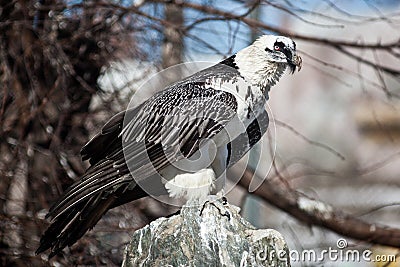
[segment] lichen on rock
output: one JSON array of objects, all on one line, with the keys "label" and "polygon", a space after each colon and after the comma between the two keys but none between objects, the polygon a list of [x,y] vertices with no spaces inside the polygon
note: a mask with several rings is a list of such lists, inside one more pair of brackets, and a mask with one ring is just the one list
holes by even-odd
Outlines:
[{"label": "lichen on rock", "polygon": [[285,241],[279,232],[271,229],[256,229],[239,215],[239,208],[228,204],[224,205],[219,201],[214,202],[204,204],[204,207],[194,206],[183,207],[180,214],[165,218],[159,218],[143,228],[136,231],[133,235],[131,242],[127,245],[122,266],[126,267],[135,266],[227,266],[290,266],[289,251]]}]

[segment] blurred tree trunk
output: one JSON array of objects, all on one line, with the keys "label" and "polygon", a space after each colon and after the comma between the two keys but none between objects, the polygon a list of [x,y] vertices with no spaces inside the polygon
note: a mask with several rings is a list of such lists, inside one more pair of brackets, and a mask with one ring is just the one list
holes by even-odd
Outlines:
[{"label": "blurred tree trunk", "polygon": [[[261,8],[262,7],[258,6],[254,8],[254,9],[250,14],[250,18],[255,20],[257,21],[261,21],[261,14],[262,16]],[[250,43],[254,42],[254,40],[255,40],[259,37],[260,33],[257,29],[253,27],[249,27],[250,33]]]},{"label": "blurred tree trunk", "polygon": [[[35,216],[38,211],[49,206],[73,180],[84,171],[84,166],[80,160],[79,151],[88,138],[88,132],[85,126],[89,105],[93,95],[98,91],[97,82],[101,69],[111,56],[109,52],[102,54],[102,48],[98,46],[98,41],[108,42],[107,27],[102,21],[95,21],[94,16],[70,17],[63,16],[63,6],[57,1],[48,0],[40,2],[42,9],[38,8],[37,1],[19,1],[1,3],[0,21],[4,23],[1,27],[0,44],[0,152],[0,208],[1,212],[0,247],[31,251],[37,244],[37,240],[33,239],[32,235],[40,236],[44,228],[41,222],[31,223],[29,229],[16,228],[27,223],[26,216]],[[94,31],[93,27],[98,27],[105,31]],[[52,7],[51,12],[43,7]]]},{"label": "blurred tree trunk", "polygon": [[165,5],[164,15],[165,13],[165,20],[172,26],[166,26],[164,30],[164,40],[162,48],[162,67],[167,68],[173,66],[182,62],[183,50],[183,34],[182,30],[184,21],[183,8],[179,7],[175,5]]}]

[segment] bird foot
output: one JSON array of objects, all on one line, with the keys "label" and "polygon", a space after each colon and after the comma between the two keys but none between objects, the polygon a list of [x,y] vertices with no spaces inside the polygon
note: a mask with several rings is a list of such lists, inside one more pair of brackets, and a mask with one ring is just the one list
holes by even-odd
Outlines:
[{"label": "bird foot", "polygon": [[230,212],[225,208],[228,206],[227,198],[223,196],[221,199],[221,201],[220,202],[218,197],[218,199],[209,200],[205,201],[200,212],[200,216],[202,216],[204,210],[207,204],[212,205],[216,208],[218,209],[220,215],[225,216],[230,220],[231,216]]},{"label": "bird foot", "polygon": [[225,206],[229,205],[228,204],[227,198],[224,196],[220,199],[222,200],[222,204]]}]

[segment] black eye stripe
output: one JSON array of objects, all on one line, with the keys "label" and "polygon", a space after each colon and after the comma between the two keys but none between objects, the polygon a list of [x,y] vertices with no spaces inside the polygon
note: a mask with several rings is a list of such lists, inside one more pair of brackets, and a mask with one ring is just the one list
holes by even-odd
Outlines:
[{"label": "black eye stripe", "polygon": [[291,59],[292,58],[292,54],[289,48],[287,48],[283,42],[275,42],[274,46],[278,46],[279,47],[281,52],[283,52],[288,59]]},{"label": "black eye stripe", "polygon": [[282,42],[275,42],[274,46],[278,46],[279,48],[283,50],[285,48],[285,44]]},{"label": "black eye stripe", "polygon": [[265,47],[265,51],[270,52],[272,52],[272,50],[267,47],[266,49]]}]

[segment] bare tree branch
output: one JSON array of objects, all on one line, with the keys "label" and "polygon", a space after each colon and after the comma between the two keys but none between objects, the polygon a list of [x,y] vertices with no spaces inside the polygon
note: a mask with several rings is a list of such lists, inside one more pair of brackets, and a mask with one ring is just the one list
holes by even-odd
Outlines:
[{"label": "bare tree branch", "polygon": [[345,157],[340,153],[334,149],[327,145],[322,143],[311,140],[304,135],[299,132],[294,128],[286,123],[283,122],[275,119],[274,122],[278,125],[289,130],[295,134],[297,136],[304,140],[308,143],[317,147],[319,147],[331,153],[336,156],[342,160],[345,160]]},{"label": "bare tree branch", "polygon": [[379,42],[375,43],[364,43],[341,40],[330,39],[310,36],[299,34],[284,29],[271,26],[259,21],[250,18],[242,17],[242,15],[237,15],[208,6],[189,2],[180,1],[152,0],[150,2],[169,4],[173,4],[185,8],[189,8],[193,9],[209,14],[221,16],[227,19],[238,20],[246,24],[251,27],[254,27],[278,33],[295,38],[301,40],[308,41],[325,45],[330,46],[341,46],[362,49],[372,49],[385,50],[396,47],[400,47],[400,40],[398,40],[386,43],[383,44]]},{"label": "bare tree branch", "polygon": [[[286,187],[283,189],[279,183],[275,183],[268,180],[264,180],[263,184],[253,193],[272,205],[291,215],[300,221],[311,226],[319,226],[330,230],[341,235],[371,243],[395,247],[400,248],[400,229],[392,228],[375,224],[368,223],[336,209],[329,205],[318,200],[312,199],[296,191]],[[246,189],[249,188],[251,180],[255,174],[252,170],[247,169],[239,183],[242,186]]]}]

